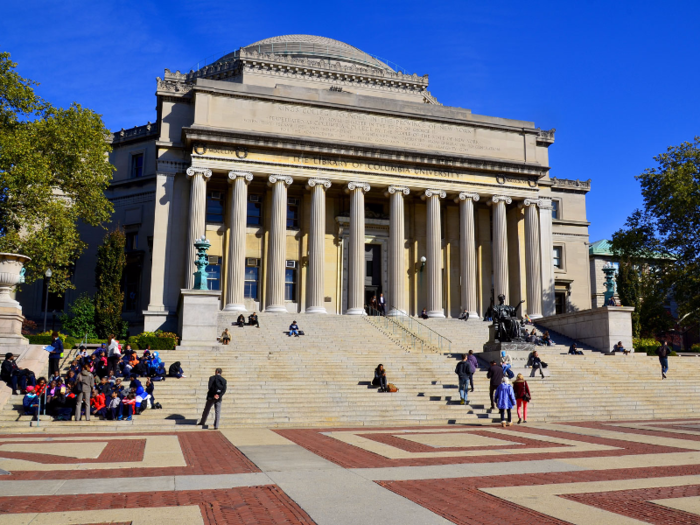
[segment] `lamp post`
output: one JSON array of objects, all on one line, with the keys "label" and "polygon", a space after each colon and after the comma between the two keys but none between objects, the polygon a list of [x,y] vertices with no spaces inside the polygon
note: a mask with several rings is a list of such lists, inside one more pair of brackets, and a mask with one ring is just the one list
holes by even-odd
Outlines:
[{"label": "lamp post", "polygon": [[43,331],[46,332],[47,326],[48,301],[49,291],[49,281],[52,275],[52,271],[49,267],[45,272],[46,286],[45,311],[44,316],[44,322]]}]

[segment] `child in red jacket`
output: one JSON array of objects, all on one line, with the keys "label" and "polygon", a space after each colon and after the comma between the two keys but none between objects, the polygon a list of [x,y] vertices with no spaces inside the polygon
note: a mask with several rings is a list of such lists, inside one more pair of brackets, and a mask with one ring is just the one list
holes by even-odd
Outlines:
[{"label": "child in red jacket", "polygon": [[106,419],[106,410],[105,395],[93,388],[92,392],[90,404],[91,404],[91,414],[101,417],[102,419]]},{"label": "child in red jacket", "polygon": [[[131,421],[135,410],[136,403],[135,394],[131,391],[122,401],[122,409],[123,407],[122,415],[118,418],[121,420]],[[128,418],[123,416],[128,413]]]}]

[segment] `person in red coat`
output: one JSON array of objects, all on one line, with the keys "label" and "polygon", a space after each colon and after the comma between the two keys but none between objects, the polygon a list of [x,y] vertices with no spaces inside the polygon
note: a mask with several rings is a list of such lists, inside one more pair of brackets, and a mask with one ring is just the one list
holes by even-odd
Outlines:
[{"label": "person in red coat", "polygon": [[93,388],[92,395],[90,400],[91,408],[91,412],[93,415],[100,416],[104,419],[106,419],[106,404],[105,397],[104,393],[100,392]]},{"label": "person in red coat", "polygon": [[[518,424],[522,423],[527,423],[527,407],[528,403],[531,399],[531,395],[529,387],[522,374],[518,374],[513,384],[513,387],[516,399],[516,409],[518,417]],[[521,406],[523,411],[521,416]]]}]

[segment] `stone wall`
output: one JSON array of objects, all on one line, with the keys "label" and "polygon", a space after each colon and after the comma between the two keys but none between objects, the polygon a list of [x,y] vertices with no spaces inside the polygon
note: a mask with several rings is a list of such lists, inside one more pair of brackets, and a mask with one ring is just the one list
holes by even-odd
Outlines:
[{"label": "stone wall", "polygon": [[631,307],[602,307],[593,309],[542,318],[536,322],[540,325],[605,352],[610,351],[617,342],[621,341],[626,348],[632,348],[632,327],[631,314],[635,309]]}]

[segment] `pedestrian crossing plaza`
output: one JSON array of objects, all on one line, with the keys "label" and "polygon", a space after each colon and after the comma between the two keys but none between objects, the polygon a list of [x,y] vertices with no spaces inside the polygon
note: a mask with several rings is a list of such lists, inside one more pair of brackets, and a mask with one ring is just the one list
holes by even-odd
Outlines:
[{"label": "pedestrian crossing plaza", "polygon": [[68,424],[0,435],[0,525],[184,524],[356,524],[380,522],[384,524],[495,524],[499,523],[603,525],[700,523],[700,420],[670,420],[516,424],[505,427],[493,425],[271,429],[261,428],[158,432],[127,429],[118,433],[73,432]]}]

